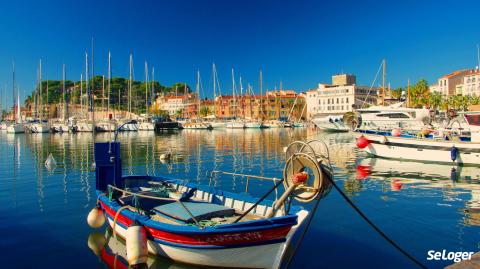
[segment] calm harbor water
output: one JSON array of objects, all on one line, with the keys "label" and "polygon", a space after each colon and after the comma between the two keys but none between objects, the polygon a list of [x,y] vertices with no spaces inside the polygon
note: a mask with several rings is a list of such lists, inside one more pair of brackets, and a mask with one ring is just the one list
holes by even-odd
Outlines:
[{"label": "calm harbor water", "polygon": [[[449,166],[369,158],[355,149],[353,137],[349,134],[322,134],[309,129],[267,129],[263,130],[186,130],[164,134],[144,133],[121,133],[123,169],[124,174],[146,174],[188,179],[193,182],[208,184],[210,171],[219,170],[275,177],[281,177],[285,160],[282,148],[297,139],[323,138],[330,146],[331,160],[335,167],[335,180],[365,213],[401,246],[430,268],[441,268],[452,262],[426,261],[428,250],[467,251],[480,252],[480,168],[462,167],[453,169]],[[88,247],[87,238],[92,231],[86,223],[86,216],[95,203],[95,180],[93,168],[93,134],[28,134],[12,135],[1,132],[0,137],[0,230],[0,248],[4,264],[11,268],[107,268]],[[293,268],[336,268],[369,267],[408,268],[415,266],[371,229],[342,199],[333,189],[321,202],[308,233],[291,264]],[[220,189],[241,192],[245,191],[245,181],[241,178],[222,178],[217,179],[214,183]],[[250,182],[250,191],[258,195],[271,186],[271,182]],[[183,268],[187,266],[162,259],[156,259],[154,268]],[[55,157],[58,166],[52,171],[47,171],[44,163],[50,153]],[[175,154],[172,162],[162,163],[158,156],[171,148]],[[108,141],[112,135],[107,133],[95,136],[96,141]]]}]

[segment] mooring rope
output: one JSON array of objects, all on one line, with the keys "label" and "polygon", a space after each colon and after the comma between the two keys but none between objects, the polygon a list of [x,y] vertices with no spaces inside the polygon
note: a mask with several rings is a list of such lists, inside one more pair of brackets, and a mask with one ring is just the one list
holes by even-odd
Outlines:
[{"label": "mooring rope", "polygon": [[424,264],[419,261],[413,256],[406,251],[401,247],[387,235],[366,216],[353,202],[338,186],[334,181],[332,176],[331,181],[331,182],[334,187],[340,194],[349,205],[368,223],[376,232],[394,247],[413,262],[419,266],[421,268],[428,268]]}]

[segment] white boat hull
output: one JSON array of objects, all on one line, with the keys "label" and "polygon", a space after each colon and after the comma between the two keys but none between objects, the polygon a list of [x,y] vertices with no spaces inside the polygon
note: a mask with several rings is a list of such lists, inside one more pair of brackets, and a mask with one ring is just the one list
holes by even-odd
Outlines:
[{"label": "white boat hull", "polygon": [[211,124],[207,123],[186,123],[181,126],[185,129],[211,129],[213,128]]},{"label": "white boat hull", "polygon": [[138,130],[141,131],[154,131],[155,127],[155,124],[151,122],[140,122],[138,125]]},{"label": "white boat hull", "polygon": [[115,130],[115,123],[111,122],[101,122],[96,124],[96,131],[101,132],[114,132]]},{"label": "white boat hull", "polygon": [[[148,240],[147,244],[149,253],[169,258],[178,262],[190,264],[216,267],[247,268],[279,268],[284,254],[287,247],[291,241],[296,231],[302,226],[303,222],[308,215],[307,211],[303,210],[298,213],[298,223],[292,227],[287,236],[285,242],[255,246],[228,248],[210,248],[206,249],[200,248],[186,248],[163,244],[156,241]],[[126,237],[126,229],[117,224],[115,227],[116,234],[124,238]],[[109,225],[113,230],[113,220],[108,218]]]},{"label": "white boat hull", "polygon": [[226,124],[226,128],[235,129],[241,129],[245,128],[245,124],[242,122],[230,122]]},{"label": "white boat hull", "polygon": [[212,128],[217,129],[226,128],[226,123],[224,122],[210,122],[210,126],[211,124]]},{"label": "white boat hull", "polygon": [[134,123],[128,123],[130,124],[125,124],[121,129],[121,131],[138,131],[138,124]]},{"label": "white boat hull", "polygon": [[30,129],[32,133],[48,133],[50,131],[50,127],[48,123],[33,123],[30,127]]},{"label": "white boat hull", "polygon": [[350,129],[346,126],[342,123],[344,122],[338,121],[330,120],[326,118],[314,118],[312,121],[318,128],[327,132],[348,132]]},{"label": "white boat hull", "polygon": [[262,124],[258,122],[246,122],[245,124],[245,128],[261,128],[262,126]]},{"label": "white boat hull", "polygon": [[23,133],[25,132],[25,128],[23,124],[19,123],[15,124],[13,124],[7,127],[7,133],[14,134],[19,133]]},{"label": "white boat hull", "polygon": [[[470,142],[444,141],[438,141],[423,139],[407,138],[365,134],[364,136],[371,141],[364,150],[370,154],[386,158],[430,162],[434,162],[456,164],[480,165],[480,143]],[[455,161],[452,160],[451,153],[453,147],[458,148],[458,154]]]},{"label": "white boat hull", "polygon": [[80,122],[82,123],[77,123],[74,128],[76,132],[91,132],[93,131],[92,124],[90,123],[86,123]]},{"label": "white boat hull", "polygon": [[66,124],[60,123],[54,123],[56,124],[52,124],[51,129],[52,132],[59,133],[69,132],[69,128],[70,129]]}]

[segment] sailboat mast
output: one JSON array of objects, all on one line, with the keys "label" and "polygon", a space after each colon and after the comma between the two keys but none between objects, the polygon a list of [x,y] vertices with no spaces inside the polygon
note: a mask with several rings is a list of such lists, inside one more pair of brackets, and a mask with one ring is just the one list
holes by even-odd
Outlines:
[{"label": "sailboat mast", "polygon": [[232,67],[232,89],[234,108],[234,116],[236,120],[237,114],[237,106],[236,102],[235,87],[235,85],[234,70]]},{"label": "sailboat mast", "polygon": [[148,65],[146,60],[145,62],[145,110],[146,108],[145,112],[146,116],[148,113]]},{"label": "sailboat mast", "polygon": [[260,68],[259,76],[260,92],[260,108],[261,116],[262,120],[264,118],[263,103],[263,80],[262,71]]},{"label": "sailboat mast", "polygon": [[[40,106],[40,121],[44,120],[43,119],[43,112],[42,87],[42,62],[40,58],[39,63],[39,98],[37,98],[37,102],[39,102]],[[38,105],[37,107],[37,114],[38,112]]]},{"label": "sailboat mast", "polygon": [[107,101],[107,114],[109,114],[110,108],[110,102],[111,84],[111,54],[109,50],[108,55],[108,83],[107,88],[108,86],[107,92],[108,90],[107,96],[108,94]]},{"label": "sailboat mast", "polygon": [[89,53],[85,52],[85,86],[86,96],[86,100],[90,100],[89,83],[88,72],[89,74],[88,65],[88,54]]},{"label": "sailboat mast", "polygon": [[[16,93],[15,75],[15,64],[14,62],[12,63],[13,69],[13,81],[12,85],[13,99],[13,113],[15,116],[15,110],[16,106],[18,106],[17,102]],[[16,123],[18,123],[18,119],[16,115],[15,118]]]},{"label": "sailboat mast", "polygon": [[154,83],[155,79],[154,74],[155,76],[154,70],[155,70],[153,66],[152,67],[152,75],[151,86],[151,90],[150,101],[151,105],[153,104],[155,100],[154,101],[155,96]]},{"label": "sailboat mast", "polygon": [[80,87],[80,111],[83,116],[84,111],[83,110],[83,74],[81,74]]},{"label": "sailboat mast", "polygon": [[201,106],[200,97],[200,73],[198,69],[197,72],[197,83],[196,87],[197,93],[197,100],[198,104],[197,119],[200,119],[200,104]]},{"label": "sailboat mast", "polygon": [[106,76],[102,75],[102,112],[106,111],[105,110],[104,104],[105,98],[105,77]]},{"label": "sailboat mast", "polygon": [[213,113],[216,118],[216,104],[215,106],[216,98],[216,77],[215,73],[216,73],[215,63],[213,63],[212,68],[213,84],[213,90],[214,94],[213,103],[214,104],[213,109],[214,109]]},{"label": "sailboat mast", "polygon": [[65,64],[63,64],[62,71],[62,82],[63,100],[63,120],[66,121],[66,115],[67,107],[65,91],[65,79],[66,75]]},{"label": "sailboat mast", "polygon": [[245,118],[245,114],[244,107],[245,97],[243,93],[243,89],[242,78],[240,75],[239,79],[240,93],[240,100],[241,110],[244,120]]},{"label": "sailboat mast", "polygon": [[132,75],[133,61],[132,54],[130,54],[129,65],[129,75],[128,92],[128,112],[131,113],[131,103],[132,85]]}]

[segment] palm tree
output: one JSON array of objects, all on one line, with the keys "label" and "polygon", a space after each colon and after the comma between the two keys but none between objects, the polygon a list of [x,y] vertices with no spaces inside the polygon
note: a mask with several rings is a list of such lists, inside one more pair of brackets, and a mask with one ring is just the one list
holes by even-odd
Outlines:
[{"label": "palm tree", "polygon": [[438,92],[432,92],[434,93],[429,93],[428,97],[429,99],[430,106],[432,109],[437,110],[440,106],[442,103],[442,95]]}]

